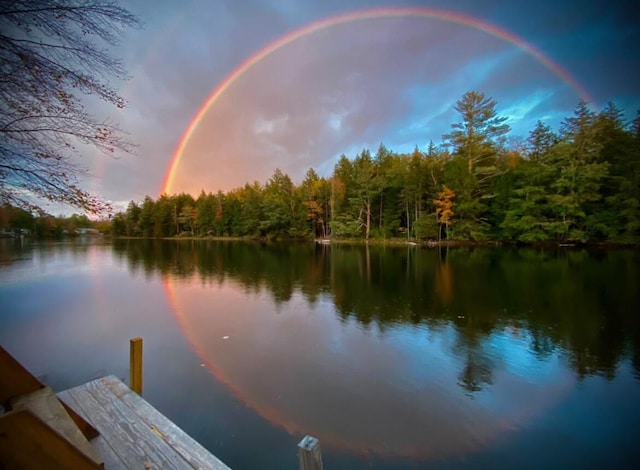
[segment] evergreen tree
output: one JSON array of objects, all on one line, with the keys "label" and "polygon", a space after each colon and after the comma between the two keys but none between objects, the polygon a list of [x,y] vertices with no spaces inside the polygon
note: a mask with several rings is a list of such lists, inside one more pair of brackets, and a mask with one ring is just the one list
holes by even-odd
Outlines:
[{"label": "evergreen tree", "polygon": [[124,219],[125,232],[126,236],[138,236],[141,234],[139,225],[139,221],[141,209],[134,201],[130,201],[129,205],[128,205]]},{"label": "evergreen tree", "polygon": [[139,216],[139,232],[142,237],[149,237],[153,236],[154,217],[154,213],[155,203],[149,196],[145,196],[141,208]]},{"label": "evergreen tree", "polygon": [[279,237],[292,235],[291,231],[294,226],[296,203],[293,184],[290,177],[277,168],[274,173],[265,186],[262,207],[262,213],[263,217],[260,221],[260,230],[266,235]]},{"label": "evergreen tree", "polygon": [[635,148],[634,139],[632,130],[627,128],[624,123],[622,110],[618,109],[613,103],[609,103],[605,109],[596,117],[597,137],[601,143],[600,160],[609,164],[609,170],[607,176],[603,179],[601,190],[603,201],[601,206],[590,212],[589,219],[589,228],[592,235],[601,239],[609,239],[619,241],[632,242],[639,239],[640,217],[640,189],[637,183],[640,172],[640,158]]},{"label": "evergreen tree", "polygon": [[202,236],[213,234],[215,214],[214,203],[214,197],[209,193],[207,195],[203,189],[195,202],[196,214],[196,222],[198,229],[198,234]]},{"label": "evergreen tree", "polygon": [[352,207],[357,214],[358,226],[364,230],[365,239],[369,239],[371,231],[372,220],[373,202],[377,194],[376,175],[376,170],[375,165],[368,150],[364,149],[356,158],[353,163],[355,180],[355,185],[353,197],[351,200]]},{"label": "evergreen tree", "polygon": [[600,187],[608,172],[609,163],[600,161],[600,153],[603,146],[598,136],[594,112],[589,110],[585,102],[580,102],[572,117],[566,119],[561,126],[561,141],[551,148],[548,155],[549,163],[553,166],[556,176],[551,186],[553,193],[549,199],[554,216],[553,231],[558,239],[574,241],[586,241],[590,235],[587,229],[589,217],[597,207],[593,204],[601,199]]},{"label": "evergreen tree", "polygon": [[544,156],[548,153],[549,149],[558,142],[559,138],[551,129],[540,121],[538,121],[535,128],[530,133],[526,145],[529,159],[535,162],[539,161]]},{"label": "evergreen tree", "polygon": [[492,180],[502,172],[499,163],[499,152],[503,144],[503,139],[510,129],[505,122],[507,118],[498,116],[496,109],[496,102],[482,93],[470,90],[457,102],[455,108],[461,114],[462,122],[452,124],[452,131],[442,137],[451,145],[456,162],[452,162],[447,181],[448,186],[452,188],[457,195],[458,219],[455,236],[459,238],[482,239],[486,237],[488,232],[487,213],[487,200],[494,195],[490,192]]},{"label": "evergreen tree", "polygon": [[388,232],[388,228],[385,223],[384,211],[387,198],[385,197],[388,189],[390,180],[389,171],[391,167],[393,158],[393,154],[385,147],[381,142],[374,158],[375,172],[374,182],[377,192],[377,201],[378,207],[377,216],[378,220],[377,229],[378,235],[385,238]]}]

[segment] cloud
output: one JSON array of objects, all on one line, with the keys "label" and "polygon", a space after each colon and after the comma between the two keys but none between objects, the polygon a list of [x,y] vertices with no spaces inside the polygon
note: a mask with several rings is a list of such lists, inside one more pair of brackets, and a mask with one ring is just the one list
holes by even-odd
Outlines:
[{"label": "cloud", "polygon": [[[186,148],[175,182],[175,190],[196,193],[201,190],[227,190],[253,180],[265,181],[275,168],[280,168],[299,181],[308,167],[321,167],[341,153],[362,145],[375,150],[380,142],[406,150],[433,140],[439,142],[442,134],[449,130],[454,102],[470,89],[499,89],[502,75],[507,76],[514,60],[521,64],[522,51],[511,44],[470,28],[437,20],[409,18],[405,19],[392,18],[358,22],[337,26],[303,38],[273,53],[234,82],[209,111]],[[533,57],[523,63],[533,69],[544,68]]]},{"label": "cloud", "polygon": [[255,120],[253,128],[255,135],[265,134],[269,135],[280,134],[287,129],[289,119],[289,115],[285,114],[271,119],[266,119],[260,116]]},{"label": "cloud", "polygon": [[[298,182],[310,166],[327,175],[341,152],[351,156],[366,146],[374,151],[382,141],[392,150],[409,151],[432,140],[437,144],[458,118],[452,107],[464,92],[477,88],[497,100],[499,112],[509,117],[515,133],[525,134],[538,118],[554,125],[570,114],[579,100],[575,92],[555,74],[514,45],[471,28],[440,20],[421,18],[390,18],[344,24],[307,36],[271,54],[232,84],[206,115],[187,147],[176,176],[175,191],[228,190],[254,180],[263,182],[279,167]],[[147,21],[147,29],[129,34],[123,51],[135,79],[122,89],[131,106],[119,117],[139,145],[139,155],[107,162],[101,175],[104,192],[114,200],[156,195],[178,142],[202,103],[228,74],[257,51],[293,29],[319,19],[360,8],[389,5],[388,1],[343,0],[312,3],[266,0],[174,3],[158,2],[151,11],[142,0],[130,3]],[[455,9],[513,31],[566,67],[594,96],[598,105],[615,98],[637,106],[639,62],[629,59],[629,45],[640,41],[637,24],[629,19],[629,6],[612,5],[606,9],[587,2],[576,16],[576,3],[549,6],[518,1],[456,2]],[[450,2],[436,1],[432,4],[448,10]]]}]

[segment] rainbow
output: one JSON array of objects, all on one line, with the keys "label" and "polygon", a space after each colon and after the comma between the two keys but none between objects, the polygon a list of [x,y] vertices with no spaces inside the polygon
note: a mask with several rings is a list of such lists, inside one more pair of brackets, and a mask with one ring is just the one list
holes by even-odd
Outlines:
[{"label": "rainbow", "polygon": [[507,30],[467,15],[438,9],[423,7],[396,7],[392,8],[380,8],[357,11],[323,19],[292,31],[269,44],[244,61],[219,84],[202,104],[191,121],[181,138],[173,154],[167,171],[162,184],[161,194],[170,193],[176,173],[186,146],[202,120],[208,111],[218,99],[233,83],[258,63],[276,51],[301,38],[341,24],[364,20],[399,17],[419,17],[436,19],[455,23],[476,29],[513,44],[536,59],[571,87],[584,101],[589,102],[591,98],[584,88],[561,66],[550,59],[534,46]]},{"label": "rainbow", "polygon": [[[467,410],[471,422],[483,416],[491,416],[490,420],[475,430],[473,439],[454,439],[446,448],[434,448],[414,440],[379,446],[367,436],[351,431],[343,433],[342,428],[311,420],[294,408],[286,406],[286,400],[280,402],[269,397],[257,380],[252,387],[235,372],[234,362],[228,360],[234,353],[218,355],[209,348],[211,344],[222,331],[219,327],[237,332],[235,323],[224,317],[224,313],[211,315],[211,305],[227,305],[217,301],[219,291],[234,290],[245,306],[253,302],[244,294],[246,285],[225,269],[219,269],[220,281],[214,288],[209,281],[196,274],[182,278],[178,283],[173,275],[163,275],[161,281],[168,302],[179,327],[193,350],[201,360],[201,364],[220,383],[224,384],[232,395],[267,421],[282,428],[292,435],[302,435],[310,433],[319,438],[327,448],[343,452],[398,456],[414,459],[425,459],[478,451],[483,447],[506,439],[516,423],[532,422],[563,399],[576,383],[571,373],[555,378],[553,383],[546,383],[543,394],[536,394],[521,403],[518,396],[506,406],[495,409],[488,403],[475,403],[476,410]],[[269,359],[280,356],[269,354],[270,348],[261,349],[243,348],[251,350],[248,355],[258,354],[267,361],[258,360],[260,370],[277,383],[282,384],[284,379],[276,364],[273,372],[264,371],[272,365]],[[245,344],[252,344],[254,335],[263,336],[265,331],[252,320],[248,320],[245,327],[241,327],[241,337]],[[319,339],[316,354],[331,350],[330,342],[324,343]],[[213,317],[222,318],[219,323],[209,321]],[[515,377],[521,375],[516,372],[506,371]],[[256,372],[248,372],[246,376],[253,376]],[[505,325],[504,332],[512,328]],[[242,363],[235,363],[242,370]],[[299,375],[294,379],[302,380]]]}]

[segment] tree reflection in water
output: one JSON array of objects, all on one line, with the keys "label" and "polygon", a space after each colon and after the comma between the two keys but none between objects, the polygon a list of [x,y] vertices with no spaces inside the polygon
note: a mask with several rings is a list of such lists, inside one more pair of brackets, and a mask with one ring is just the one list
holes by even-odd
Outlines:
[{"label": "tree reflection in water", "polygon": [[448,250],[354,245],[272,244],[253,242],[197,241],[115,240],[114,250],[133,272],[143,271],[146,277],[158,273],[175,277],[198,276],[203,283],[219,283],[230,278],[240,282],[249,293],[267,289],[276,303],[288,302],[297,290],[312,304],[323,295],[330,296],[342,321],[355,318],[364,328],[374,323],[382,330],[397,324],[423,324],[436,329],[444,324],[454,324],[457,336],[453,352],[466,360],[459,374],[459,385],[471,394],[492,384],[493,368],[500,355],[487,343],[494,331],[512,328],[526,331],[530,349],[542,359],[554,353],[564,354],[578,378],[596,374],[613,379],[622,360],[630,356],[636,373],[640,377],[640,321],[635,311],[640,300],[639,252],[631,250],[599,250],[547,248],[460,248]]}]

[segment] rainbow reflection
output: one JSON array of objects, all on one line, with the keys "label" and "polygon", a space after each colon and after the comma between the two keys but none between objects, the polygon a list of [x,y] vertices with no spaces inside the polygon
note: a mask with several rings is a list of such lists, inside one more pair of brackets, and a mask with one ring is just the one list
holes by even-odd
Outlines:
[{"label": "rainbow reflection", "polygon": [[186,279],[163,278],[163,286],[180,327],[203,362],[217,379],[227,385],[233,394],[262,417],[296,435],[311,434],[319,438],[324,448],[388,456],[400,456],[420,459],[470,453],[509,436],[510,432],[526,424],[558,402],[573,387],[574,377],[555,357],[542,364],[529,349],[526,331],[510,326],[492,335],[489,344],[498,352],[492,359],[495,371],[490,389],[471,395],[458,385],[458,375],[466,360],[455,353],[455,327],[446,324],[439,329],[402,325],[382,330],[375,325],[366,328],[354,321],[339,321],[330,298],[322,297],[312,305],[297,291],[288,301],[277,303],[264,288],[250,288],[228,277],[204,280],[196,276]]}]

